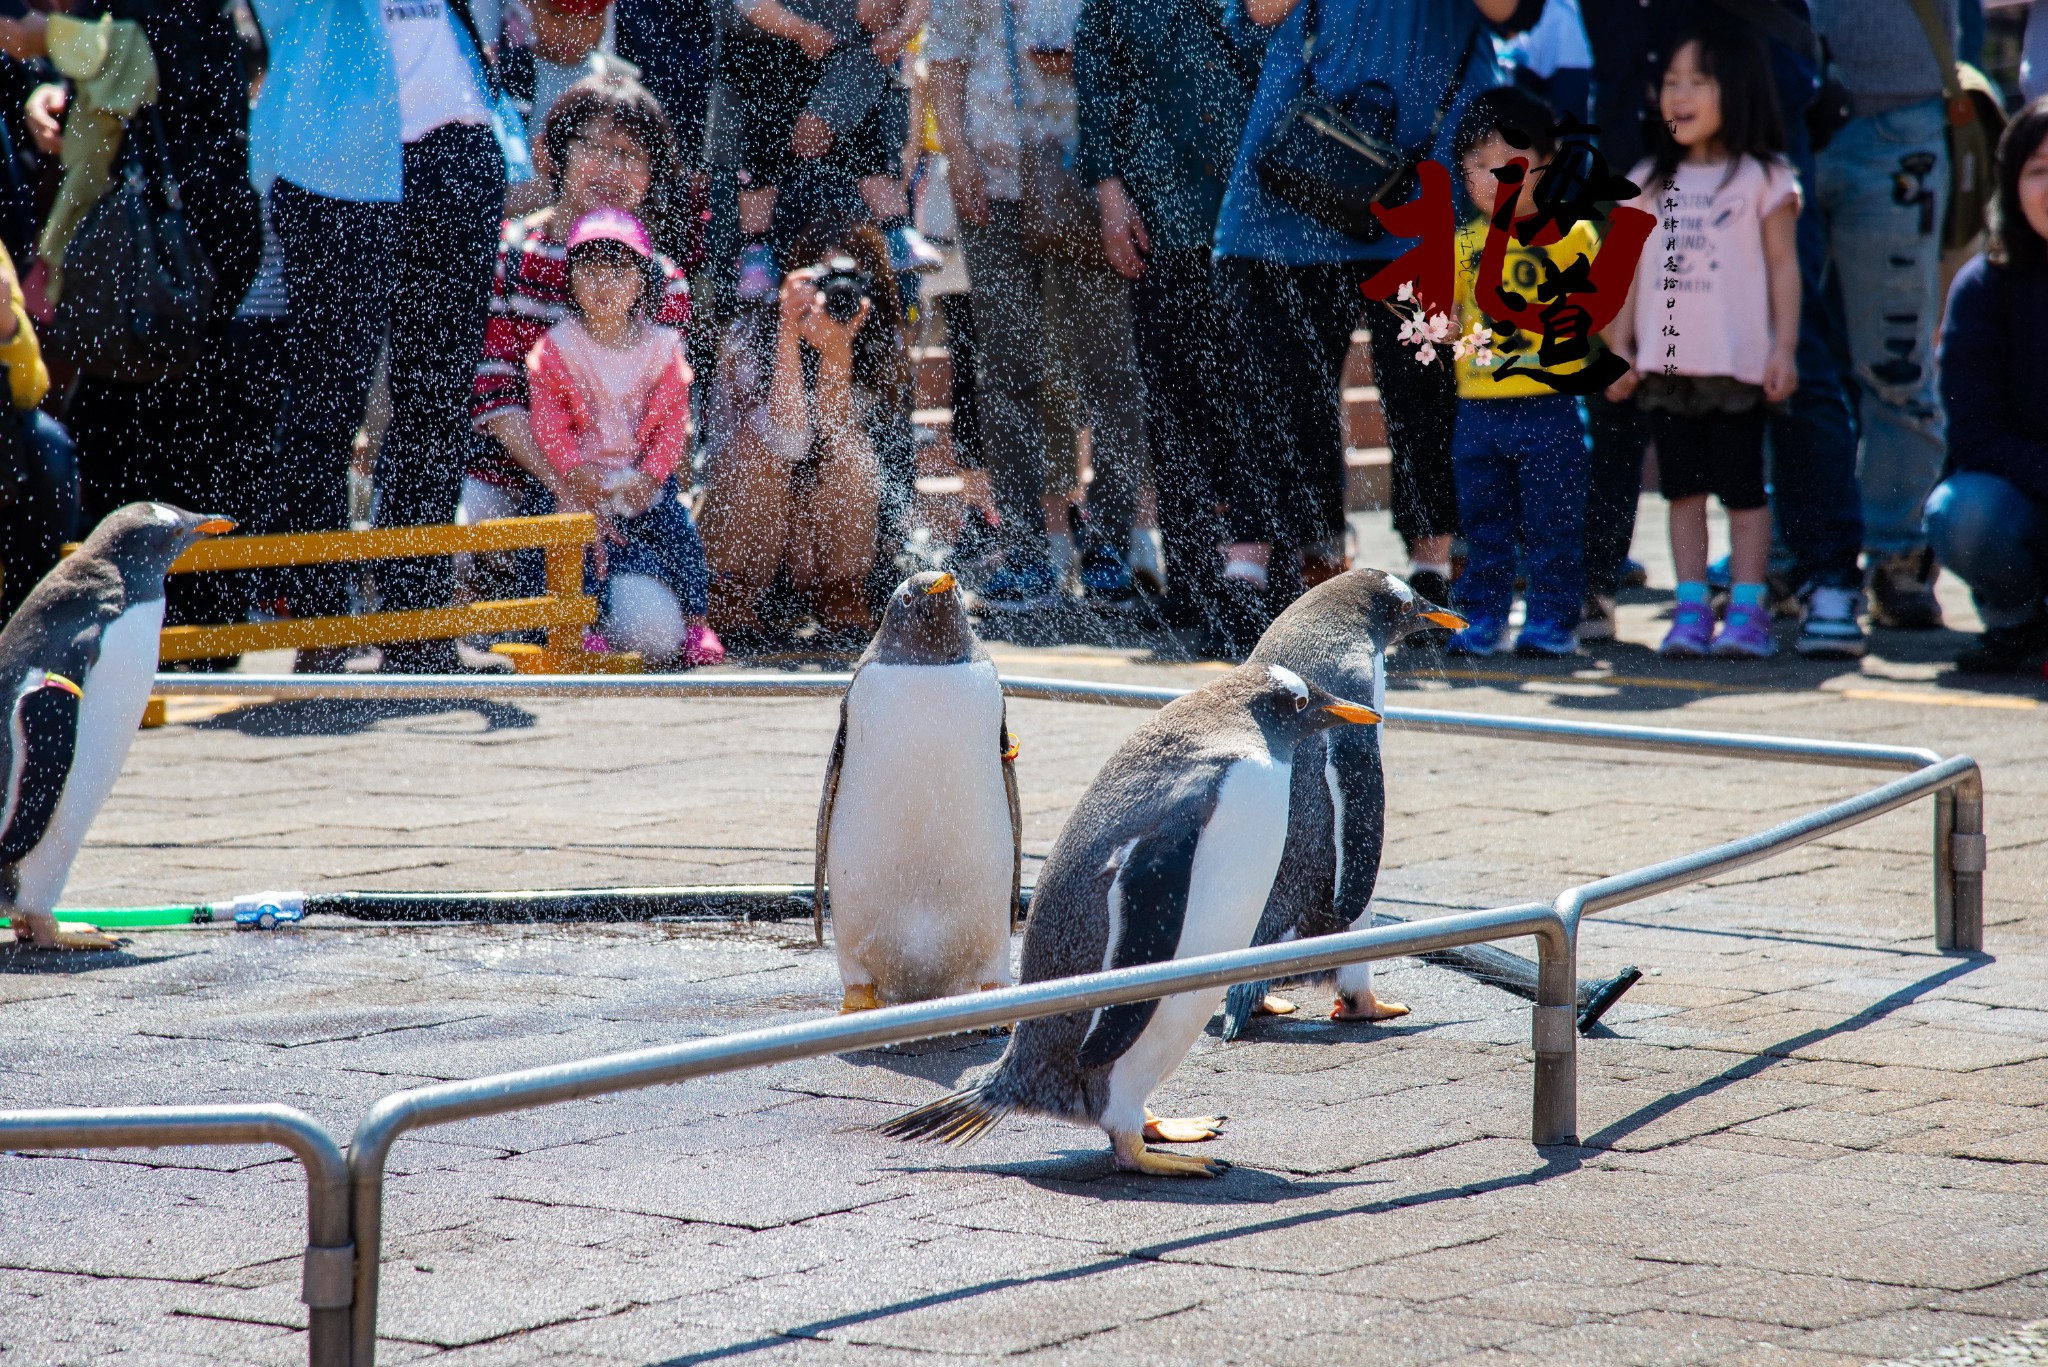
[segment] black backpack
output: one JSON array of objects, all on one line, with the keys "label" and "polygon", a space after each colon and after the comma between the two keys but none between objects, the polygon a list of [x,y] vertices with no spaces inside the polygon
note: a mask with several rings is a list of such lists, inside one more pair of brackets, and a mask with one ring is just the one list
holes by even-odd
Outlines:
[{"label": "black backpack", "polygon": [[[147,383],[183,372],[196,362],[205,340],[216,294],[214,272],[187,222],[160,116],[154,106],[129,123],[114,186],[88,211],[65,251],[63,290],[44,340],[45,349],[86,375],[133,384]],[[145,126],[152,135],[154,175],[146,167],[136,133]]]}]

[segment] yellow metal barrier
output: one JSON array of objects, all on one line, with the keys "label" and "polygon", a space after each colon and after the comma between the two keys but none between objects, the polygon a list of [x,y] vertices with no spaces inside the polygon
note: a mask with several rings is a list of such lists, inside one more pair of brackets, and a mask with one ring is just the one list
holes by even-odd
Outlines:
[{"label": "yellow metal barrier", "polygon": [[170,567],[172,573],[248,570],[461,554],[491,554],[538,548],[545,557],[545,596],[480,602],[452,607],[228,625],[166,627],[162,633],[161,659],[166,662],[220,657],[268,649],[307,649],[537,630],[546,632],[545,646],[504,650],[521,673],[638,673],[639,656],[590,653],[582,647],[583,631],[597,619],[598,603],[583,592],[584,551],[598,536],[594,517],[585,513],[487,521],[475,524],[215,538],[194,545]]}]

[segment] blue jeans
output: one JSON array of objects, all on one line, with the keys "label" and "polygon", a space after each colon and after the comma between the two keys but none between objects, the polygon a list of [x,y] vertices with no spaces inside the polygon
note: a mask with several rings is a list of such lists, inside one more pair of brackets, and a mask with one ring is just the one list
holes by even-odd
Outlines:
[{"label": "blue jeans", "polygon": [[1970,586],[1977,610],[1988,628],[2021,626],[2041,616],[2048,591],[2048,507],[1998,475],[1965,471],[1955,473],[1936,487],[1926,502],[1925,532],[1939,560]]},{"label": "blue jeans", "polygon": [[1459,399],[1452,443],[1459,520],[1467,543],[1468,561],[1454,588],[1458,603],[1470,618],[1505,622],[1512,599],[1518,542],[1527,578],[1526,621],[1570,629],[1579,624],[1586,587],[1584,546],[1589,467],[1585,419],[1578,400],[1561,395],[1502,399]]},{"label": "blue jeans", "polygon": [[1817,157],[1817,199],[1825,217],[1853,372],[1861,392],[1859,465],[1866,547],[1876,552],[1912,551],[1924,545],[1921,510],[1945,463],[1945,425],[1936,390],[1935,339],[1942,303],[1939,295],[1940,231],[1947,194],[1948,166],[1943,103],[1936,99],[1850,121]]},{"label": "blue jeans", "polygon": [[600,599],[601,617],[610,613],[610,576],[634,573],[654,578],[672,589],[685,617],[704,616],[707,610],[709,572],[702,541],[689,512],[677,499],[677,485],[673,476],[662,488],[645,514],[617,520],[627,544],[607,546],[606,578],[597,579],[594,551],[586,567],[586,591]]}]

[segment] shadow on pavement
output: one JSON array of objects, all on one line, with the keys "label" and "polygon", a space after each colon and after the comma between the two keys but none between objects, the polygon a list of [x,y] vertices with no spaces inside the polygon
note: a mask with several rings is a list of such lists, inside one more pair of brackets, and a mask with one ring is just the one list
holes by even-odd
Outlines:
[{"label": "shadow on pavement", "polygon": [[1621,1140],[1690,1103],[1754,1077],[1787,1058],[1800,1049],[1841,1034],[1855,1031],[1911,1004],[1929,992],[1992,961],[1989,955],[1974,953],[1909,984],[1836,1025],[1817,1028],[1772,1044],[1761,1052],[1688,1089],[1663,1098],[1611,1124],[1582,1141],[1587,1148],[1611,1148]]},{"label": "shadow on pavement", "polygon": [[521,708],[491,701],[426,699],[361,701],[341,700],[280,701],[241,707],[193,724],[196,729],[233,730],[245,735],[270,738],[356,735],[369,730],[382,721],[468,711],[482,717],[488,731],[531,728],[537,722],[533,714]]}]

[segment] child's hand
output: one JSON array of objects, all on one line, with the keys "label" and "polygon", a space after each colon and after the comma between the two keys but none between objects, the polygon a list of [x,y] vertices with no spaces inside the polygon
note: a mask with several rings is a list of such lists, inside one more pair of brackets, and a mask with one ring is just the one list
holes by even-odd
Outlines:
[{"label": "child's hand", "polygon": [[915,36],[920,26],[906,27],[898,24],[875,35],[871,41],[871,49],[878,61],[885,67],[893,67]]},{"label": "child's hand", "polygon": [[1767,400],[1773,404],[1785,401],[1797,390],[1799,383],[1796,361],[1796,349],[1791,347],[1775,347],[1766,367],[1763,386]]},{"label": "child's hand", "polygon": [[807,112],[800,115],[793,125],[791,137],[791,149],[797,157],[807,160],[816,160],[825,156],[830,149],[833,141],[833,134],[830,125],[816,115]]},{"label": "child's hand", "polygon": [[646,473],[636,471],[632,478],[614,492],[614,500],[626,508],[626,516],[636,518],[645,514],[650,508],[663,487],[661,482]]},{"label": "child's hand", "polygon": [[563,512],[591,512],[601,505],[604,493],[601,479],[592,468],[586,465],[577,465],[562,473],[558,479],[557,502]]},{"label": "child's hand", "polygon": [[1632,366],[1626,373],[1609,385],[1605,391],[1605,396],[1611,403],[1625,403],[1635,392],[1641,382],[1641,373]]}]

